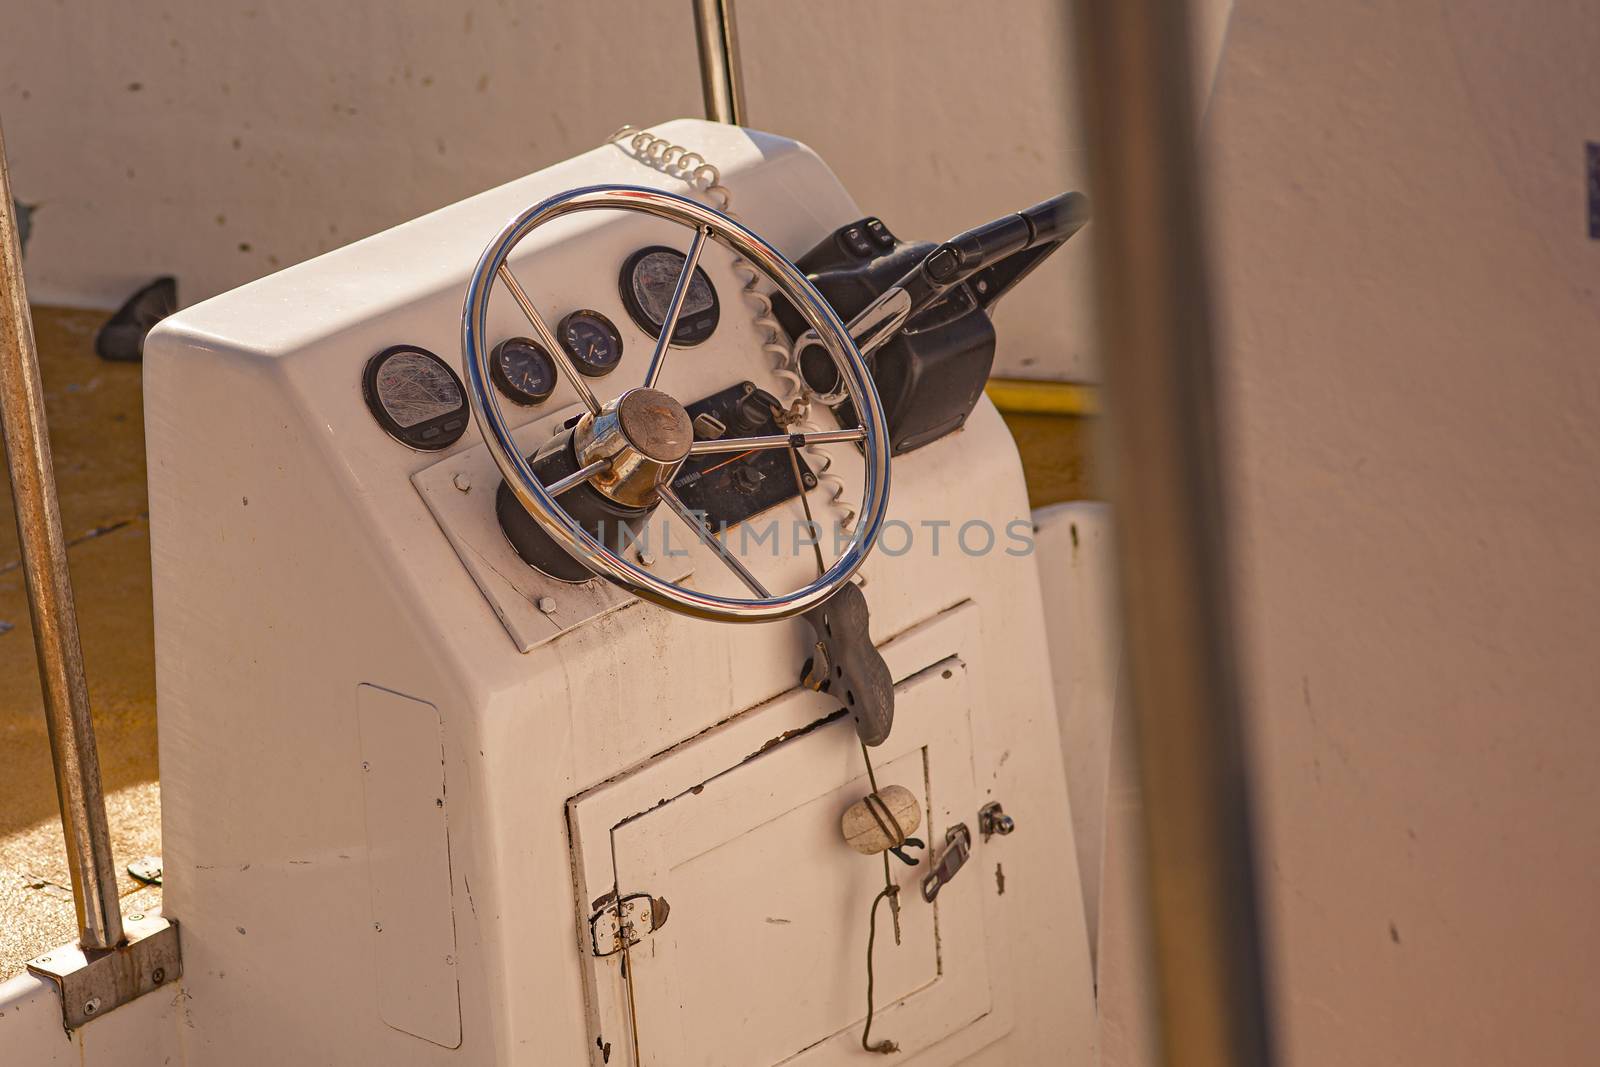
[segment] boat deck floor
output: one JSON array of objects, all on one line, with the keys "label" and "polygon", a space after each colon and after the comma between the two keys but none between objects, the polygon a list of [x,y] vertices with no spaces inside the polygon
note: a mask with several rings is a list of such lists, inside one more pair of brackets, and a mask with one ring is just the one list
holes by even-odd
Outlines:
[{"label": "boat deck floor", "polygon": [[[161,891],[135,882],[126,872],[127,863],[160,852],[160,814],[157,759],[148,510],[140,365],[102,362],[93,352],[93,335],[106,317],[104,312],[35,307],[34,317],[58,487],[112,833],[125,913],[158,905]],[[0,918],[0,981],[22,970],[25,961],[77,936],[15,525],[0,519]],[[1044,415],[1007,416],[1022,455],[1032,507],[1091,495],[1091,421]],[[9,483],[0,477],[0,514],[11,513]]]}]

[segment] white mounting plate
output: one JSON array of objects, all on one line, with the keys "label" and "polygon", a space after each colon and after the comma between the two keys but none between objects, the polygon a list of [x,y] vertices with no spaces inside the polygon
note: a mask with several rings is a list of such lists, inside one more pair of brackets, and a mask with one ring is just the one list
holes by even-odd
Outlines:
[{"label": "white mounting plate", "polygon": [[[501,621],[515,646],[524,653],[574,628],[636,600],[635,596],[598,577],[577,585],[548,577],[525,563],[510,546],[495,515],[495,494],[503,478],[483,443],[453,454],[411,476],[412,482],[462,562]],[[568,417],[582,410],[575,404],[512,431],[523,453],[531,453],[557,430]],[[648,569],[669,581],[680,582],[693,572],[687,555],[663,552],[658,554]],[[554,602],[554,610],[545,614],[536,604],[546,596]]]}]

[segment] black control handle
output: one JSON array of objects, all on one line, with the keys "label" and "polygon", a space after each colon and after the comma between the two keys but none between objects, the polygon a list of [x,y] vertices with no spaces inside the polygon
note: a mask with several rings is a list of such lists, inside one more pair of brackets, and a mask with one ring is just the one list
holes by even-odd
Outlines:
[{"label": "black control handle", "polygon": [[[1049,253],[1080,230],[1089,220],[1088,197],[1076,192],[1067,192],[1025,209],[971,229],[938,245],[896,284],[912,296],[912,317],[950,288],[986,269],[998,269],[1008,260],[1026,252],[1026,268],[1007,272],[1007,289]],[[992,303],[996,293],[983,302]]]}]

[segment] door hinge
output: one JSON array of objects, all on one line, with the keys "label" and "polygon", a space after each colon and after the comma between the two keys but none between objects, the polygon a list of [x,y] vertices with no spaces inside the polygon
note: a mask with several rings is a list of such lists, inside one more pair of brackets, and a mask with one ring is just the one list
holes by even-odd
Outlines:
[{"label": "door hinge", "polygon": [[665,924],[670,909],[664,898],[656,898],[647,893],[635,893],[607,903],[593,914],[588,921],[592,954],[597,957],[609,956],[638,943]]}]

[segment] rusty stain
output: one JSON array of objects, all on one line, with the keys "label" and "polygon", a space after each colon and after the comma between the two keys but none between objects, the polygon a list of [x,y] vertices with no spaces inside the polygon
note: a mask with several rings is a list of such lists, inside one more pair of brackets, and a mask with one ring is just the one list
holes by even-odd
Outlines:
[{"label": "rusty stain", "polygon": [[766,923],[776,925],[790,925],[792,921],[786,918],[774,917],[767,917],[765,920]]},{"label": "rusty stain", "polygon": [[1002,865],[997,863],[995,870],[995,874],[997,889],[997,895],[1004,895],[1005,891],[1005,878]]}]

